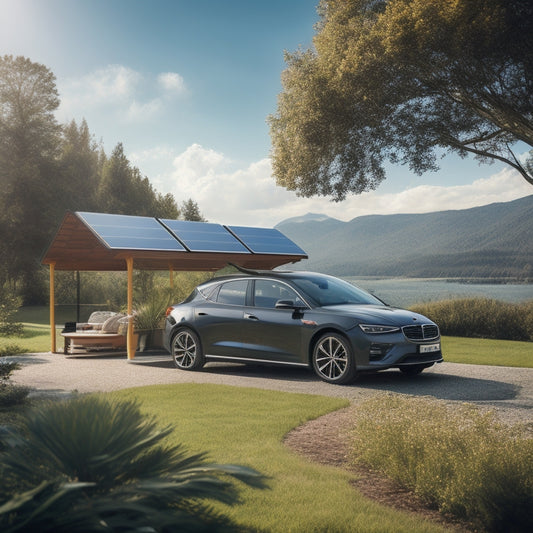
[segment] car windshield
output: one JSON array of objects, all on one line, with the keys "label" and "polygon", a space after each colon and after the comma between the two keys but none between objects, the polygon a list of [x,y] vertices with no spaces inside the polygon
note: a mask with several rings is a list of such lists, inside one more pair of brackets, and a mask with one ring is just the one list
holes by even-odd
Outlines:
[{"label": "car windshield", "polygon": [[328,306],[348,304],[361,304],[384,305],[379,299],[364,291],[340,279],[328,276],[311,276],[294,277],[292,281],[298,288],[320,306]]}]

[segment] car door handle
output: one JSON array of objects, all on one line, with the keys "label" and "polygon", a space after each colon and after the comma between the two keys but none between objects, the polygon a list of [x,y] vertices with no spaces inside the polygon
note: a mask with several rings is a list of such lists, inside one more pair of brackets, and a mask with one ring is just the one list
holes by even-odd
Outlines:
[{"label": "car door handle", "polygon": [[244,313],[244,318],[246,319],[255,320],[259,320],[258,317],[252,314],[246,313]]},{"label": "car door handle", "polygon": [[197,315],[200,316],[208,316],[208,313],[204,312],[198,312]]}]

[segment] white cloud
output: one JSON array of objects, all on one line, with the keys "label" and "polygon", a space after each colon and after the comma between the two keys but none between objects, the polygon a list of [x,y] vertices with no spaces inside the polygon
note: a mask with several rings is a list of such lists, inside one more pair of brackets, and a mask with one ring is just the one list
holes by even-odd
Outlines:
[{"label": "white cloud", "polygon": [[153,118],[161,113],[167,100],[162,98],[171,95],[186,93],[185,79],[177,73],[170,72],[159,74],[156,79],[147,77],[128,67],[121,65],[110,65],[104,68],[96,70],[80,78],[58,81],[61,103],[57,116],[60,121],[68,121],[75,117],[86,114],[91,111],[110,113],[118,120],[124,120],[128,122],[139,122]]},{"label": "white cloud", "polygon": [[187,90],[184,79],[180,74],[172,72],[160,73],[157,79],[158,82],[163,89],[169,93],[173,93],[179,95],[184,94]]},{"label": "white cloud", "polygon": [[[172,160],[172,168],[158,176],[156,187],[162,192],[172,192],[179,202],[192,197],[197,202],[203,215],[212,222],[258,226],[273,226],[284,219],[312,212],[321,213],[343,220],[350,220],[359,216],[373,214],[419,213],[452,209],[464,209],[496,202],[510,201],[533,193],[533,188],[513,170],[505,169],[489,177],[477,180],[470,184],[446,187],[423,185],[407,189],[398,193],[381,194],[374,191],[348,197],[344,202],[335,203],[323,198],[301,198],[275,184],[269,159],[265,158],[244,168],[235,168],[235,164],[221,153],[194,144]],[[163,153],[157,150],[151,153]]]},{"label": "white cloud", "polygon": [[127,110],[127,118],[131,121],[135,122],[140,121],[147,119],[156,115],[160,112],[162,108],[162,104],[161,100],[156,98],[145,103],[140,103],[136,101],[131,102]]},{"label": "white cloud", "polygon": [[111,65],[105,68],[97,70],[77,79],[68,79],[62,83],[58,83],[61,95],[61,111],[74,110],[84,106],[99,106],[109,104],[114,104],[129,98],[135,93],[136,89],[142,78],[139,73],[129,68],[119,65]]}]

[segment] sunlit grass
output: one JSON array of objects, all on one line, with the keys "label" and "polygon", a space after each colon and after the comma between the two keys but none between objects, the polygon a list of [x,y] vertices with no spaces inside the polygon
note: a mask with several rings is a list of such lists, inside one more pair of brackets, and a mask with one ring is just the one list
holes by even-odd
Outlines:
[{"label": "sunlit grass", "polygon": [[173,424],[176,431],[169,437],[174,443],[181,442],[194,451],[207,451],[214,462],[242,464],[253,467],[270,478],[270,489],[262,491],[242,486],[242,504],[225,510],[239,523],[271,532],[419,532],[444,531],[441,527],[414,516],[395,511],[368,500],[349,485],[351,475],[340,469],[317,465],[298,456],[283,445],[283,437],[291,429],[311,419],[347,405],[345,400],[315,396],[224,386],[187,384],[143,387],[112,393],[119,398],[135,398],[141,401],[143,410],[158,417],[162,425]]},{"label": "sunlit grass", "polygon": [[533,524],[530,511],[533,504],[533,441],[526,427],[510,427],[498,422],[494,415],[469,404],[449,406],[445,402],[427,398],[417,398],[391,394],[382,394],[358,405],[353,447],[354,462],[361,461],[383,472],[442,510],[473,522],[489,531],[532,531]]},{"label": "sunlit grass", "polygon": [[511,341],[457,337],[443,337],[442,341],[443,357],[446,362],[450,362],[468,364],[501,366],[533,368],[533,342]]}]

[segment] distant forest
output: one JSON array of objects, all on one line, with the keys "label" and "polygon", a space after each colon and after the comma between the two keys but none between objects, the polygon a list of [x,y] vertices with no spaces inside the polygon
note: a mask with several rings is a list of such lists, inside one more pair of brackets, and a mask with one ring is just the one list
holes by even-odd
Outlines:
[{"label": "distant forest", "polygon": [[0,61],[0,296],[7,291],[20,295],[25,304],[43,303],[47,300],[46,277],[39,260],[50,242],[66,211],[90,211],[194,220],[204,220],[197,205],[192,199],[184,200],[179,206],[173,195],[159,193],[145,176],[126,157],[122,143],[118,143],[111,154],[106,154],[101,143],[96,141],[84,119],[81,123],[58,124],[54,114],[60,103],[54,75],[47,67],[23,57],[3,56]]}]

